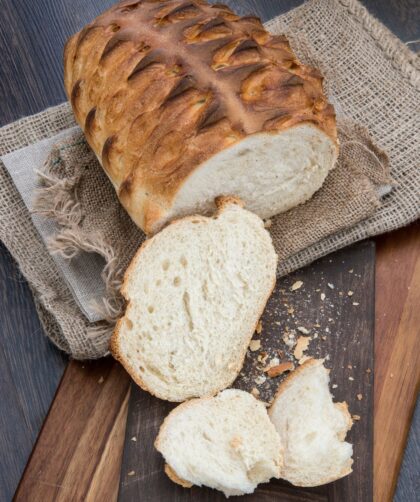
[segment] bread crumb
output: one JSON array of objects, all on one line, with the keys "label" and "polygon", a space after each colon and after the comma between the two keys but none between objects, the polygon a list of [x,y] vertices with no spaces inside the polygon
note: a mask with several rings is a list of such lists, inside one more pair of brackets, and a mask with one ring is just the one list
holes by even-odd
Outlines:
[{"label": "bread crumb", "polygon": [[296,344],[296,338],[294,333],[290,332],[285,332],[287,333],[284,333],[282,338],[284,342],[290,349],[294,347]]},{"label": "bread crumb", "polygon": [[355,421],[360,421],[361,417],[358,415],[352,415],[352,419]]},{"label": "bread crumb", "polygon": [[288,308],[287,312],[289,313],[287,314],[293,315],[294,313],[294,309],[295,308],[291,307],[289,308]]},{"label": "bread crumb", "polygon": [[98,381],[99,384],[102,384],[104,381],[104,377],[101,376]]},{"label": "bread crumb", "polygon": [[266,381],[266,377],[265,375],[261,375],[257,377],[254,380],[257,385],[261,385]]},{"label": "bread crumb", "polygon": [[349,273],[353,273],[353,271],[355,270],[351,269],[350,268]]},{"label": "bread crumb", "polygon": [[298,360],[302,359],[303,355],[303,352],[307,350],[308,347],[311,340],[311,337],[304,336],[300,336],[297,341],[293,356]]},{"label": "bread crumb", "polygon": [[303,284],[303,281],[297,281],[290,287],[291,291],[293,291],[297,290],[301,288]]},{"label": "bread crumb", "polygon": [[347,292],[348,297],[349,296],[350,297],[354,295],[354,292],[350,290]]},{"label": "bread crumb", "polygon": [[265,364],[266,361],[268,357],[268,353],[266,352],[262,352],[258,355],[257,359],[259,363]]},{"label": "bread crumb", "polygon": [[318,338],[318,334],[316,331],[313,336],[314,339],[317,339]]},{"label": "bread crumb", "polygon": [[356,302],[351,303],[355,306],[359,306],[359,304],[360,303]]},{"label": "bread crumb", "polygon": [[263,321],[259,320],[256,327],[256,330],[255,330],[257,334],[261,334],[262,330],[262,322]]},{"label": "bread crumb", "polygon": [[338,385],[337,384],[333,384],[332,387],[334,389],[338,387]]},{"label": "bread crumb", "polygon": [[320,296],[322,301],[324,301],[326,297],[325,293],[321,293],[321,295]]},{"label": "bread crumb", "polygon": [[349,369],[352,369],[353,368],[352,365],[348,364],[350,365],[347,365],[348,370]]},{"label": "bread crumb", "polygon": [[312,359],[310,356],[304,355],[299,359],[299,365],[300,365],[304,364],[307,360]]},{"label": "bread crumb", "polygon": [[300,326],[302,327],[298,327],[297,330],[306,335],[310,334],[310,330],[307,329],[307,328]]},{"label": "bread crumb", "polygon": [[354,381],[354,378],[350,376],[348,379],[351,381]]},{"label": "bread crumb", "polygon": [[131,441],[136,442],[137,440],[137,439],[134,435],[131,439]]},{"label": "bread crumb", "polygon": [[271,228],[272,224],[272,220],[270,219],[266,220],[264,223],[264,227],[267,229]]},{"label": "bread crumb", "polygon": [[251,391],[251,393],[256,399],[260,395],[260,391],[255,387],[253,387]]},{"label": "bread crumb", "polygon": [[327,340],[327,337],[326,336],[321,336],[322,340],[325,340],[323,341]]},{"label": "bread crumb", "polygon": [[366,371],[366,373],[371,373],[371,369],[369,368],[367,368]]},{"label": "bread crumb", "polygon": [[274,357],[273,360],[272,358],[269,364],[270,367],[275,366],[280,364],[280,361],[278,357]]},{"label": "bread crumb", "polygon": [[259,340],[251,340],[249,347],[251,351],[258,351],[261,347],[261,341]]},{"label": "bread crumb", "polygon": [[265,370],[270,378],[274,378],[287,371],[293,371],[295,367],[293,363],[289,361],[273,366],[272,366],[266,370]]},{"label": "bread crumb", "polygon": [[363,395],[359,393],[358,395],[357,393],[357,398],[359,401],[363,399]]},{"label": "bread crumb", "polygon": [[129,474],[126,475],[130,476],[133,476],[135,473],[135,471],[133,470],[127,473]]},{"label": "bread crumb", "polygon": [[331,283],[329,283],[327,284],[330,289],[334,289],[335,288],[333,284]]}]

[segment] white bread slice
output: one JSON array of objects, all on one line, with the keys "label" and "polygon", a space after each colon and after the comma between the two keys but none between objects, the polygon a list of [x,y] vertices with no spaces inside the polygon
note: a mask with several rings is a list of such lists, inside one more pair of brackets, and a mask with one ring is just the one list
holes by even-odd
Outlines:
[{"label": "white bread slice", "polygon": [[243,208],[240,200],[230,197],[218,199],[218,214],[213,218],[199,216],[187,217],[171,224],[144,244],[134,258],[125,275],[122,293],[129,302],[124,316],[117,324],[111,343],[111,351],[140,386],[158,397],[171,401],[183,401],[192,397],[210,396],[227,387],[235,380],[242,366],[246,351],[256,326],[275,283],[277,257],[269,235],[259,217]]},{"label": "white bread slice", "polygon": [[323,365],[323,360],[310,359],[287,377],[280,385],[274,401],[269,411],[269,415],[277,430],[284,446],[284,461],[280,477],[287,480],[297,486],[317,486],[331,482],[347,475],[352,472],[352,445],[344,441],[347,431],[352,427],[352,420],[345,403],[333,403],[332,396],[329,390],[329,372]]},{"label": "white bread slice", "polygon": [[269,418],[264,404],[246,392],[229,388],[212,398],[195,399],[180,405],[167,416],[159,431],[155,446],[163,455],[167,464],[165,471],[172,480],[183,486],[202,485],[223,491],[226,496],[252,493],[258,484],[269,481],[272,477],[278,477],[282,461],[282,449],[279,436]]}]

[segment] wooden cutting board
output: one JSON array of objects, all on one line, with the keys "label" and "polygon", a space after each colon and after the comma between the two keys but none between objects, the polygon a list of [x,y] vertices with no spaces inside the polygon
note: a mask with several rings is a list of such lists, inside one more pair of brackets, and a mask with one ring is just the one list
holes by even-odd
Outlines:
[{"label": "wooden cutting board", "polygon": [[[354,446],[354,471],[350,476],[329,485],[308,489],[294,487],[286,482],[278,480],[260,486],[253,495],[235,497],[235,501],[316,501],[372,501],[373,427],[373,357],[374,313],[374,242],[364,242],[325,258],[306,268],[279,280],[262,317],[262,332],[253,336],[261,342],[261,350],[248,353],[244,367],[234,386],[249,391],[256,387],[260,392],[260,398],[266,401],[271,399],[282,377],[264,379],[257,357],[267,353],[266,366],[274,356],[283,361],[292,357],[283,339],[284,333],[311,338],[307,354],[316,357],[326,357],[326,367],[331,368],[332,391],[337,401],[347,401],[352,414],[358,416],[348,437]],[[164,459],[154,448],[153,444],[163,419],[177,405],[159,400],[132,384],[120,481],[119,501],[175,502],[190,501],[198,502],[226,500],[223,494],[206,488],[185,489],[171,482],[163,472]]]}]

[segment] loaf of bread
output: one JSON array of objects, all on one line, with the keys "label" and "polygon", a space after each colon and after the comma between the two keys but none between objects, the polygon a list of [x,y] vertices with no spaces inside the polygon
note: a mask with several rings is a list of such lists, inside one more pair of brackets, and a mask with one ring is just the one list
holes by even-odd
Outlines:
[{"label": "loaf of bread", "polygon": [[211,487],[223,491],[226,496],[252,493],[258,484],[279,476],[283,453],[279,436],[269,419],[264,404],[248,393],[240,390],[229,389],[212,398],[195,399],[180,405],[168,415],[160,429],[155,445],[164,457],[167,464],[165,470],[171,480],[185,487],[194,485]]},{"label": "loaf of bread", "polygon": [[213,210],[215,196],[236,195],[243,199],[248,209],[265,218],[287,210],[309,199],[321,186],[337,157],[337,141],[334,109],[323,94],[321,74],[316,70],[303,65],[296,59],[285,37],[268,34],[257,17],[239,17],[224,5],[209,5],[201,0],[135,0],[120,2],[70,38],[65,49],[65,87],[77,120],[116,190],[120,201],[136,224],[148,233],[155,233],[169,220],[189,214],[207,214]]},{"label": "loaf of bread", "polygon": [[213,218],[201,216],[187,217],[174,222],[145,242],[134,258],[125,275],[122,292],[128,302],[124,317],[118,322],[111,343],[111,351],[141,387],[162,399],[179,402],[192,397],[210,396],[227,387],[235,380],[242,366],[246,351],[256,326],[275,283],[277,259],[269,234],[258,216],[242,208],[239,200],[223,198],[217,201],[219,207],[218,214]]},{"label": "loaf of bread", "polygon": [[322,485],[336,480],[347,475],[352,472],[352,445],[344,441],[347,431],[352,427],[352,420],[345,403],[333,403],[332,396],[329,390],[329,372],[323,365],[323,361],[311,359],[306,362],[286,378],[280,385],[274,401],[269,411],[269,415],[277,430],[284,446],[284,462],[279,476],[295,485],[307,487]]}]

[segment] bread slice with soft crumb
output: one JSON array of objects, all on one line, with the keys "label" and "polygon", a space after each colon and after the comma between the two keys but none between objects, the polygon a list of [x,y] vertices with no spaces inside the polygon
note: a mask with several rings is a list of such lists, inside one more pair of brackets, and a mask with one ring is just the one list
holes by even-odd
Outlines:
[{"label": "bread slice with soft crumb", "polygon": [[214,217],[197,216],[184,218],[171,224],[144,244],[134,258],[125,275],[122,292],[128,303],[125,314],[118,322],[111,343],[111,351],[141,387],[162,399],[178,402],[194,397],[210,396],[231,385],[241,369],[246,351],[256,326],[275,284],[277,257],[270,236],[259,217],[243,208],[241,201],[232,197],[223,197],[217,200],[218,212]]},{"label": "bread slice with soft crumb", "polygon": [[269,418],[264,404],[246,392],[229,388],[212,398],[193,399],[178,406],[166,418],[160,429],[155,445],[165,458],[166,464],[165,471],[171,480],[185,487],[194,485],[210,487],[224,492],[225,496],[240,495],[253,492],[258,484],[266,482],[271,478],[279,476],[283,456],[280,438]]},{"label": "bread slice with soft crumb", "polygon": [[279,476],[297,486],[309,487],[321,485],[334,481],[347,475],[352,472],[352,445],[344,440],[347,432],[352,426],[352,420],[346,403],[334,403],[329,388],[329,371],[323,366],[323,360],[310,359],[292,373],[280,384],[277,394],[269,411],[269,415],[281,439],[284,449],[284,462]]}]

